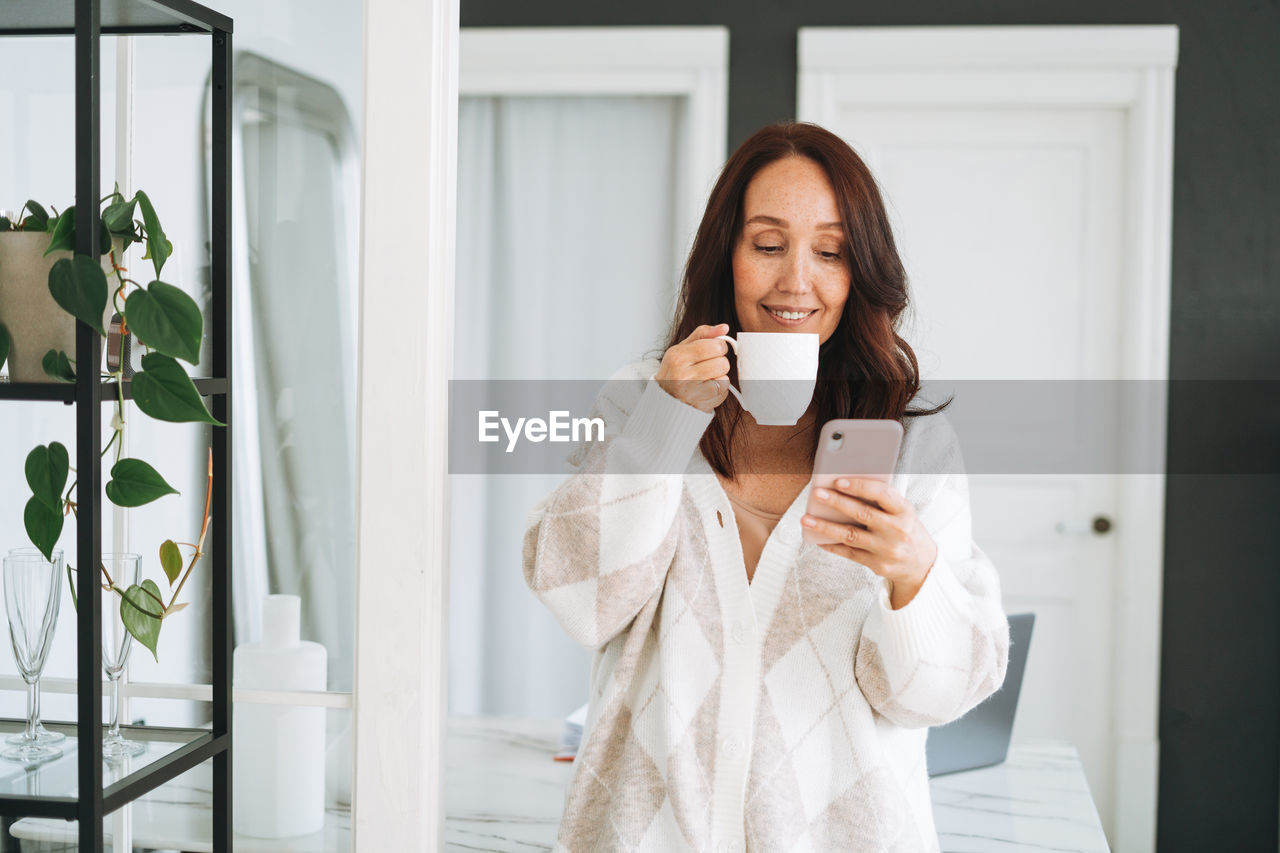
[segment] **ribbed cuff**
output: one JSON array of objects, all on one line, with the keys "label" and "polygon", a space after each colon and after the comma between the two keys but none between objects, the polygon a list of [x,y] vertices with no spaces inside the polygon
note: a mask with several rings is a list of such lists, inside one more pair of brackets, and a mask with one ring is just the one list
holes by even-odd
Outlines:
[{"label": "ribbed cuff", "polygon": [[640,399],[615,442],[608,470],[620,473],[651,474],[683,474],[702,436],[713,417],[713,413],[705,413],[674,398],[661,388],[657,381],[650,379]]},{"label": "ribbed cuff", "polygon": [[870,631],[885,655],[897,660],[946,659],[958,640],[957,627],[972,623],[971,595],[957,579],[947,559],[939,552],[934,564],[920,589],[910,603],[898,610],[892,610],[888,582],[883,583],[877,606],[872,610]]}]

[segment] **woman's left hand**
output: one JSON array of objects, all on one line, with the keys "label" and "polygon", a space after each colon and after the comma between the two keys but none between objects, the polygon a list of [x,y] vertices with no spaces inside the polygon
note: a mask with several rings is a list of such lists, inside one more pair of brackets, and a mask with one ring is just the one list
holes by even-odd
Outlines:
[{"label": "woman's left hand", "polygon": [[920,521],[912,504],[890,485],[871,479],[848,478],[837,480],[835,490],[815,488],[812,495],[818,502],[832,508],[848,519],[848,523],[829,521],[807,514],[801,519],[804,526],[838,543],[818,546],[829,552],[861,563],[893,583],[891,602],[894,609],[905,606],[922,586],[937,557],[936,543]]}]

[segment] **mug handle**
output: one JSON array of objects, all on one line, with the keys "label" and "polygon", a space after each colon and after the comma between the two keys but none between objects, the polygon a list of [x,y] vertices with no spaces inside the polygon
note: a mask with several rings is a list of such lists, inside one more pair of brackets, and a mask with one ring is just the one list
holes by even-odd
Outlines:
[{"label": "mug handle", "polygon": [[[721,340],[725,341],[730,345],[736,357],[738,354],[738,342],[732,337],[728,335],[716,336],[716,340]],[[729,382],[728,390],[733,394],[740,404],[744,403],[740,391]]]}]

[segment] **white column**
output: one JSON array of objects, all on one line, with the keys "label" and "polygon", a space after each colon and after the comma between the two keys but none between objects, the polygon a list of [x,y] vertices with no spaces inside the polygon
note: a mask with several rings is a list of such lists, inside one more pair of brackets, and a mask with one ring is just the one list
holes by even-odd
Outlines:
[{"label": "white column", "polygon": [[354,850],[430,851],[443,848],[442,781],[446,670],[447,388],[452,348],[457,87],[458,0],[366,0],[359,358],[355,711]]}]

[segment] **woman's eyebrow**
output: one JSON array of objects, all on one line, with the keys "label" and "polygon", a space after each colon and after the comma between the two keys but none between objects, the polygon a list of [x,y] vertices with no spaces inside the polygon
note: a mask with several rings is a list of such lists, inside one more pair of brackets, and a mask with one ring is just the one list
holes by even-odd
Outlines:
[{"label": "woman's eyebrow", "polygon": [[[746,224],[761,223],[771,224],[783,227],[789,227],[789,223],[783,219],[763,214],[759,214],[750,218]],[[818,230],[843,230],[842,222],[837,221],[835,222],[822,223],[816,226]]]}]

